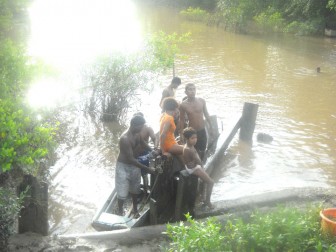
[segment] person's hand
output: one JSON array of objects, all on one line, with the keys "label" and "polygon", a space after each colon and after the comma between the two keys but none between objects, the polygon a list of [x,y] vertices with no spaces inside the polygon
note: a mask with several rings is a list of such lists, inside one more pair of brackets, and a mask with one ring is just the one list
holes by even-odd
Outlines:
[{"label": "person's hand", "polygon": [[163,155],[167,156],[168,158],[172,156],[171,153],[167,152],[163,152]]},{"label": "person's hand", "polygon": [[157,173],[156,172],[156,170],[152,167],[148,167],[148,173],[153,174]]}]

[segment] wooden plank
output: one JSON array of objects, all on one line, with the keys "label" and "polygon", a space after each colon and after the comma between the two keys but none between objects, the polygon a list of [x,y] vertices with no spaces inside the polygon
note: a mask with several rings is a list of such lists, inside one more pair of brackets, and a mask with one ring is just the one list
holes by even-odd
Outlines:
[{"label": "wooden plank", "polygon": [[150,198],[150,225],[156,225],[158,223],[157,218],[157,202],[152,198]]}]

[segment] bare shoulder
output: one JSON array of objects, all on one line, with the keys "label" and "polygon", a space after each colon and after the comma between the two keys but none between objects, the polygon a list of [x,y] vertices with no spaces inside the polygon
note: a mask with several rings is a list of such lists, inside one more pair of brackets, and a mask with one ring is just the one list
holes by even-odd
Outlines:
[{"label": "bare shoulder", "polygon": [[205,99],[198,97],[196,98],[199,103],[205,104],[206,103]]},{"label": "bare shoulder", "polygon": [[129,139],[126,134],[125,134],[121,135],[121,136],[119,140],[119,143],[122,145],[128,145],[130,143],[129,140]]},{"label": "bare shoulder", "polygon": [[179,108],[182,109],[183,109],[187,106],[187,102],[186,101],[182,101],[180,104]]},{"label": "bare shoulder", "polygon": [[154,132],[153,128],[147,125],[146,126],[146,130],[149,134],[150,133]]}]

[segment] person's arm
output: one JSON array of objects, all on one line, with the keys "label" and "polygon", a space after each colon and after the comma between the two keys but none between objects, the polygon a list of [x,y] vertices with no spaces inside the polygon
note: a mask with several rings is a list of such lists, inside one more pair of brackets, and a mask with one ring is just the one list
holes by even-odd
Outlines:
[{"label": "person's arm", "polygon": [[183,105],[181,104],[179,108],[180,112],[179,130],[180,137],[180,141],[183,145],[184,141],[184,138],[183,133],[185,121],[185,111]]},{"label": "person's arm", "polygon": [[169,131],[170,125],[169,121],[165,121],[167,122],[164,122],[164,124],[162,132],[160,136],[160,147],[163,154],[167,154],[168,153],[164,152],[163,148],[161,147],[163,147],[166,140],[168,129]]},{"label": "person's arm", "polygon": [[168,93],[167,89],[164,89],[162,93],[162,95],[159,105],[162,109],[162,105],[164,105],[162,103],[165,98],[170,96],[169,91]]},{"label": "person's arm", "polygon": [[151,151],[152,151],[152,149],[146,141],[144,141],[140,136],[140,145],[144,147],[146,150]]},{"label": "person's arm", "polygon": [[123,137],[120,141],[120,150],[123,154],[124,156],[129,162],[131,164],[152,174],[155,172],[153,171],[155,170],[151,169],[145,165],[141,164],[134,156],[132,147],[128,139],[124,138]]},{"label": "person's arm", "polygon": [[150,127],[148,127],[149,136],[153,143],[155,149],[156,147],[157,149],[158,143],[156,137],[156,136],[153,129]]},{"label": "person's arm", "polygon": [[194,154],[192,150],[188,148],[184,148],[183,157],[184,162],[187,167],[190,168],[194,168],[195,165]]},{"label": "person's arm", "polygon": [[214,129],[212,125],[212,121],[211,123],[209,112],[208,112],[205,100],[203,100],[203,110],[204,116],[210,127],[210,134],[213,134],[213,131]]}]

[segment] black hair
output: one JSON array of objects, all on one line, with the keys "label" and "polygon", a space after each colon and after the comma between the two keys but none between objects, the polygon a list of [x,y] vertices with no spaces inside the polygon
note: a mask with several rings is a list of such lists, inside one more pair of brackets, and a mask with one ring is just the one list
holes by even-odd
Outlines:
[{"label": "black hair", "polygon": [[175,84],[180,85],[181,83],[181,79],[178,77],[174,77],[171,82],[171,84]]},{"label": "black hair", "polygon": [[139,112],[134,113],[133,116],[133,117],[136,116],[140,116],[144,117],[144,114],[143,113],[139,111]]},{"label": "black hair", "polygon": [[179,105],[177,101],[172,97],[166,97],[163,101],[163,105],[162,107],[164,111],[171,111],[177,109]]},{"label": "black hair", "polygon": [[185,85],[185,90],[186,90],[190,87],[196,87],[195,84],[191,83],[189,83]]},{"label": "black hair", "polygon": [[193,135],[197,134],[196,130],[195,129],[191,127],[188,127],[183,130],[183,136],[186,138],[184,139],[188,139]]},{"label": "black hair", "polygon": [[144,125],[146,122],[144,118],[145,117],[143,117],[139,115],[135,115],[135,117],[134,115],[130,122],[130,126],[132,127],[137,126]]}]

